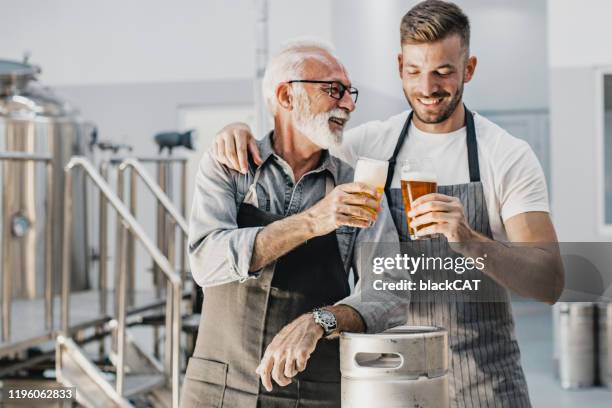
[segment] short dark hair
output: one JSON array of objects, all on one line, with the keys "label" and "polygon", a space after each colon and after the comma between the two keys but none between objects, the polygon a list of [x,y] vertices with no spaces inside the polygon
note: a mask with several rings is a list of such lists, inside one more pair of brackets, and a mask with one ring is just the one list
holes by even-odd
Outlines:
[{"label": "short dark hair", "polygon": [[406,13],[402,19],[400,28],[401,44],[412,42],[417,43],[422,43],[435,42],[446,38],[451,35],[458,34],[462,40],[465,49],[469,52],[470,34],[470,25],[469,20],[460,7],[451,2],[439,0],[426,0],[414,6]]}]

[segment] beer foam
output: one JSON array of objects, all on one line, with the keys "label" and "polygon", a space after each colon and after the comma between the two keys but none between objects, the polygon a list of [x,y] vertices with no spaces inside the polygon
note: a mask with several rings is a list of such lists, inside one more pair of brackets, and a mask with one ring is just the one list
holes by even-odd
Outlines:
[{"label": "beer foam", "polygon": [[436,183],[437,179],[436,174],[432,172],[408,171],[401,171],[401,180],[421,182],[427,182]]},{"label": "beer foam", "polygon": [[361,182],[377,187],[385,185],[387,176],[388,166],[388,162],[370,159],[359,158],[359,159],[355,167],[354,177],[354,181]]}]

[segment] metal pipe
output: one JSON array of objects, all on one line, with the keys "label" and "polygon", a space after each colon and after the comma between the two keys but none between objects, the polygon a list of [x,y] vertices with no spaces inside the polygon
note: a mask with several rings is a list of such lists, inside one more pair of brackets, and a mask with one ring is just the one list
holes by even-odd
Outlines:
[{"label": "metal pipe", "polygon": [[186,236],[188,233],[188,225],[186,219],[171,201],[168,196],[160,186],[149,174],[142,164],[136,159],[131,158],[123,161],[118,168],[119,172],[124,171],[129,167],[132,171],[136,171],[137,174],[143,181],[152,193],[176,222]]},{"label": "metal pipe", "polygon": [[[12,270],[10,248],[10,225],[6,218],[3,220],[2,235],[2,303],[2,342],[10,341],[11,335],[11,304],[12,300],[11,279]],[[2,182],[1,187],[6,190],[5,181],[6,183],[6,173],[8,166],[4,165],[2,172]],[[2,206],[4,212],[8,206],[8,198],[7,194],[2,194]]]},{"label": "metal pipe", "polygon": [[[121,272],[124,265],[124,259],[121,257],[124,256],[125,240],[126,236],[121,232],[124,229],[121,217],[118,216],[116,220],[116,228],[115,233],[116,237],[114,279],[114,304],[115,316],[118,321],[119,319],[119,298],[121,295],[120,289],[121,283]],[[124,199],[124,172],[117,172],[117,196],[123,203]],[[118,327],[113,335],[112,346],[113,351],[118,353],[119,343]]]},{"label": "metal pipe", "polygon": [[[187,195],[187,162],[183,161],[181,164],[181,214],[184,220],[186,219]],[[186,282],[187,277],[186,270],[186,239],[180,239],[180,263],[181,275],[183,282]],[[188,233],[187,229],[188,227],[186,221],[185,225],[181,228],[186,236],[187,239]],[[175,217],[176,222],[179,223],[178,218]]]},{"label": "metal pipe", "polygon": [[53,166],[51,160],[46,163],[47,186],[46,207],[47,224],[45,227],[45,288],[44,292],[45,300],[45,326],[47,330],[53,330],[53,294],[54,290],[53,267],[52,231],[54,223],[53,216]]},{"label": "metal pipe", "polygon": [[[119,395],[123,396],[125,377],[125,355],[126,329],[127,289],[127,262],[126,255],[127,249],[126,245],[122,245],[117,256],[119,260],[120,268],[118,271],[119,279],[119,287],[115,288],[118,295],[117,323],[117,356],[116,379],[116,390]],[[120,241],[125,244],[128,238],[128,231],[121,221],[119,233],[121,237]]]},{"label": "metal pipe", "polygon": [[[165,214],[163,206],[158,202],[157,205],[157,242],[158,246],[163,254],[167,256],[166,233]],[[165,193],[167,193],[166,176],[166,168],[165,163],[159,163],[158,168],[158,183],[161,190]],[[161,290],[161,282],[157,281],[157,285]],[[159,272],[156,268],[156,279],[160,279],[157,276]]]},{"label": "metal pipe", "polygon": [[[135,302],[135,276],[136,272],[135,253],[135,241],[133,236],[129,236],[127,242],[128,282],[127,280],[128,296],[128,301],[130,306],[133,306]],[[130,173],[130,211],[136,218],[137,206],[137,176],[132,169]]]},{"label": "metal pipe", "polygon": [[[172,353],[174,340],[171,335],[172,331],[173,308],[174,306],[173,298],[174,294],[172,289],[169,285],[167,288],[165,325],[166,329],[165,357],[166,365],[169,374],[172,368]],[[164,219],[167,224],[167,230],[172,232],[171,236],[169,236],[167,240],[168,244],[168,259],[172,266],[174,265],[175,258],[174,243],[175,227],[172,222],[166,214],[164,214]]]},{"label": "metal pipe", "polygon": [[[107,203],[104,194],[100,193],[99,198],[99,271],[100,304],[100,313],[105,316],[107,312],[107,293],[108,259],[108,228]],[[100,165],[100,176],[106,181],[108,181],[108,161],[103,161]]]},{"label": "metal pipe", "polygon": [[131,156],[129,157],[115,157],[110,159],[110,163],[114,165],[120,164],[125,161],[131,159],[136,160],[142,163],[153,163],[176,162],[185,162],[189,159],[185,157],[171,157],[149,156]]},{"label": "metal pipe", "polygon": [[[162,220],[160,220],[160,205],[158,201],[157,208],[156,237],[156,241],[159,249],[163,252],[163,243],[161,242],[162,228],[163,230]],[[157,326],[153,328],[153,342],[154,356],[159,359],[160,357],[160,331]],[[152,270],[153,270],[153,281],[155,289],[155,295],[159,300],[161,297],[161,289],[159,279],[159,272],[154,263]],[[156,162],[156,166],[158,183],[161,183],[163,170],[163,166],[161,161]]]},{"label": "metal pipe", "polygon": [[174,304],[172,310],[173,315],[172,324],[172,335],[173,339],[172,346],[172,405],[173,407],[178,408],[179,404],[180,370],[180,331],[181,315],[180,311],[181,299],[181,285],[173,285],[173,297]]},{"label": "metal pipe", "polygon": [[34,154],[27,153],[21,152],[0,152],[0,160],[24,161],[43,161],[47,162],[52,160],[52,157],[50,155]]},{"label": "metal pipe", "polygon": [[[108,223],[108,213],[107,202],[104,194],[100,193],[99,196],[99,281],[99,289],[100,295],[99,302],[100,314],[106,317],[108,310]],[[102,161],[100,164],[100,176],[108,183],[108,161]],[[101,361],[106,354],[105,341],[100,341],[98,351]],[[96,333],[102,332],[102,328],[98,327]],[[114,344],[113,340],[110,344]]]},{"label": "metal pipe", "polygon": [[[166,310],[164,326],[165,330],[164,359],[164,366],[166,373],[170,374],[172,370],[172,352],[173,348],[172,323],[172,310],[174,306],[173,297],[174,296],[173,289],[170,285],[167,285],[166,292]],[[167,380],[167,385],[170,385],[171,381],[170,375],[168,375]]]},{"label": "metal pipe", "polygon": [[68,335],[69,325],[69,303],[70,281],[71,257],[72,229],[72,174],[67,170],[65,175],[64,202],[64,215],[63,236],[62,259],[62,287],[61,294],[62,316],[61,320],[62,324],[62,331],[64,335]]}]

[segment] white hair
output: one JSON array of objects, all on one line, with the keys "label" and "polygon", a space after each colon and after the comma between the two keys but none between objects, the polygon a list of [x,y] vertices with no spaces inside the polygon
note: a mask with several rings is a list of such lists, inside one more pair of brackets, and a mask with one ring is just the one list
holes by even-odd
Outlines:
[{"label": "white hair", "polygon": [[270,112],[274,115],[277,110],[276,89],[279,84],[291,80],[302,79],[305,63],[310,59],[315,59],[326,64],[331,63],[326,53],[336,58],[333,47],[328,43],[317,39],[303,38],[299,38],[285,43],[281,51],[271,59],[266,69],[262,82],[262,94]]}]

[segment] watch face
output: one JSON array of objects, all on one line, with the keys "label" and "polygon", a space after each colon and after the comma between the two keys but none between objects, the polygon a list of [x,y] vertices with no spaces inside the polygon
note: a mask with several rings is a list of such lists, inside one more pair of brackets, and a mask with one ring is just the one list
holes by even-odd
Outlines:
[{"label": "watch face", "polygon": [[319,310],[317,314],[318,314],[318,319],[319,323],[324,329],[327,334],[332,331],[336,329],[337,322],[334,314],[329,311],[325,310]]}]

